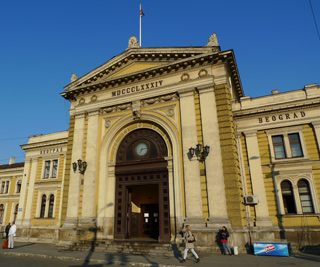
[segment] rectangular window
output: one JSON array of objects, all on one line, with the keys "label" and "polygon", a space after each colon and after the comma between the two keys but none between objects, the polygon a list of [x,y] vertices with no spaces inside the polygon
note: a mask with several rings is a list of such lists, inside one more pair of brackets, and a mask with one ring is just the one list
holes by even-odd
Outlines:
[{"label": "rectangular window", "polygon": [[273,136],[272,138],[274,149],[275,154],[275,158],[278,159],[286,158],[285,148],[284,143],[283,136],[281,135],[277,135],[279,136]]},{"label": "rectangular window", "polygon": [[290,144],[292,155],[292,157],[301,157],[303,156],[301,144],[299,135],[298,133],[294,133],[292,134],[288,134]]},{"label": "rectangular window", "polygon": [[58,161],[59,160],[53,160],[52,174],[52,178],[56,178],[57,176]]},{"label": "rectangular window", "polygon": [[21,180],[17,181],[17,186],[16,193],[20,193],[21,189],[21,181],[19,181]]},{"label": "rectangular window", "polygon": [[6,181],[5,193],[7,194],[9,190],[9,181]]},{"label": "rectangular window", "polygon": [[45,167],[44,174],[44,178],[49,178],[50,170],[50,163],[52,162],[48,161],[45,161]]},{"label": "rectangular window", "polygon": [[4,180],[1,184],[1,193],[2,195],[5,191],[5,182]]}]

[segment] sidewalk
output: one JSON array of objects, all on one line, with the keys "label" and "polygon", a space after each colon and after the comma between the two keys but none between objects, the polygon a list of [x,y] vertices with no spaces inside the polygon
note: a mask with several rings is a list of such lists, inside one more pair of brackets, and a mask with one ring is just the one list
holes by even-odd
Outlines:
[{"label": "sidewalk", "polygon": [[172,257],[162,256],[139,255],[123,254],[112,254],[105,252],[96,251],[92,252],[88,251],[73,251],[62,249],[54,245],[50,244],[23,242],[15,242],[15,248],[10,250],[6,249],[0,249],[0,255],[6,255],[24,257],[36,257],[75,261],[78,264],[86,264],[91,263],[113,265],[111,264],[122,265],[171,267],[176,266],[231,266],[278,266],[287,265],[310,266],[320,266],[320,256],[313,256],[305,254],[300,254],[287,257],[265,256],[259,256],[243,254],[235,256],[210,254],[199,255],[201,260],[199,264],[196,264],[194,258],[190,252],[188,256],[186,263],[180,263],[180,259],[177,259],[172,252]]}]

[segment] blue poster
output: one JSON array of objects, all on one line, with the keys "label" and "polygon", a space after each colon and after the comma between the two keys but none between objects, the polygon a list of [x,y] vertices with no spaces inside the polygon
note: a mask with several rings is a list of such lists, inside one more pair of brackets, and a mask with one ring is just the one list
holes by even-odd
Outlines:
[{"label": "blue poster", "polygon": [[287,243],[283,242],[253,242],[254,252],[255,255],[270,255],[285,256],[289,256]]}]

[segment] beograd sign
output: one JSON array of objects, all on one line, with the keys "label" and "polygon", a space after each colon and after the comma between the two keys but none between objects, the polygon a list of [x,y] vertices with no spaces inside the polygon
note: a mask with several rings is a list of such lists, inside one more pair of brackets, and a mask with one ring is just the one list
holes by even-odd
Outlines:
[{"label": "beograd sign", "polygon": [[265,123],[279,121],[295,119],[302,118],[306,116],[305,112],[303,111],[294,113],[279,114],[281,115],[267,116],[258,118],[259,123]]},{"label": "beograd sign", "polygon": [[146,83],[131,87],[121,89],[113,91],[112,92],[112,97],[128,94],[132,93],[146,90],[151,89],[158,88],[156,87],[161,87],[163,84],[163,80],[158,80],[160,81],[150,82]]}]

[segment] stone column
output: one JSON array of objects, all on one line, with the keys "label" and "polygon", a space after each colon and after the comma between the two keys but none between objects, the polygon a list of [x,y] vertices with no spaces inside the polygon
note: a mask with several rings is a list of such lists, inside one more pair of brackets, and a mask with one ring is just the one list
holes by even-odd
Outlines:
[{"label": "stone column", "polygon": [[[80,193],[81,179],[81,175],[78,170],[74,173],[71,166],[69,191],[68,198],[68,202],[67,217],[64,224],[64,228],[74,227],[78,223],[79,201]],[[82,159],[83,153],[84,132],[85,124],[85,114],[75,115],[74,137],[73,141],[72,154],[72,158],[71,162],[76,162],[80,159]]]},{"label": "stone column", "polygon": [[219,129],[214,90],[213,83],[212,85],[198,88],[199,92],[200,100],[201,115],[203,139],[203,146],[207,145],[210,146],[210,152],[205,161],[207,184],[209,211],[208,227],[220,228],[222,224],[230,227],[230,222],[228,218],[225,189],[223,168],[220,141]]},{"label": "stone column", "polygon": [[201,184],[200,175],[200,168],[199,163],[196,157],[191,158],[189,151],[190,146],[194,148],[198,142],[197,137],[196,120],[194,96],[194,89],[192,88],[190,89],[186,89],[179,91],[180,97],[180,104],[182,135],[182,146],[184,173],[185,198],[186,210],[186,224],[188,224],[193,228],[201,228],[205,226],[204,222],[202,206]]},{"label": "stone column", "polygon": [[16,223],[17,226],[22,225],[24,217],[23,219],[23,217],[25,205],[26,200],[27,202],[27,197],[28,179],[30,174],[29,171],[30,165],[32,161],[30,160],[32,159],[25,159],[25,163],[24,170],[23,174],[21,187],[19,201],[19,207],[17,216]]},{"label": "stone column", "polygon": [[319,151],[320,151],[320,121],[316,121],[318,122],[312,122],[313,127],[315,132],[316,137]]},{"label": "stone column", "polygon": [[95,211],[96,213],[95,204],[96,189],[97,167],[98,143],[99,121],[99,112],[95,111],[88,114],[88,126],[87,135],[86,156],[87,168],[84,175],[83,197],[82,210],[82,214],[80,224],[93,224],[95,220]]},{"label": "stone column", "polygon": [[253,194],[258,197],[259,203],[255,206],[256,218],[256,226],[272,226],[271,220],[270,220],[267,202],[262,169],[261,164],[259,149],[257,135],[257,131],[252,131],[248,132],[244,132],[246,139],[247,150],[252,187]]},{"label": "stone column", "polygon": [[37,169],[38,163],[38,159],[36,159],[32,161],[31,171],[29,175],[30,175],[28,186],[28,192],[26,201],[25,210],[23,221],[23,226],[27,226],[26,227],[30,226],[32,210],[34,194],[34,188],[36,176]]}]

